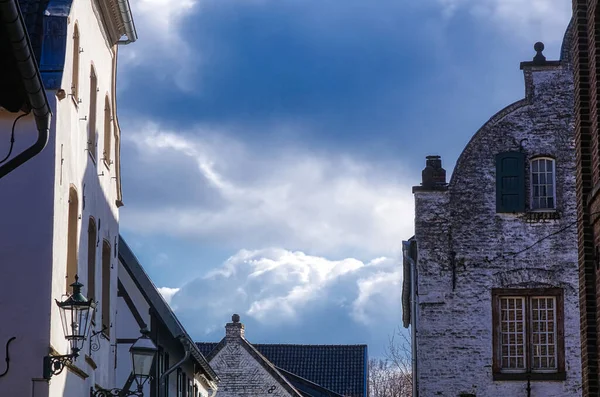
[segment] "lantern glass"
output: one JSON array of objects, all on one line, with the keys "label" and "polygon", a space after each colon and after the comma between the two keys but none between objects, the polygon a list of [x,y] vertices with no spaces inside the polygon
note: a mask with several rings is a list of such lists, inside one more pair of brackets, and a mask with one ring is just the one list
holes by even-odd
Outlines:
[{"label": "lantern glass", "polygon": [[151,372],[157,349],[152,340],[145,335],[143,335],[132,345],[130,349],[133,371],[138,387],[142,387],[145,382],[150,378]]},{"label": "lantern glass", "polygon": [[81,350],[89,332],[90,322],[95,309],[95,305],[93,301],[86,298],[81,292],[82,284],[78,282],[78,278],[76,275],[76,282],[70,285],[73,287],[73,294],[69,296],[64,302],[55,301],[59,307],[63,331],[66,339],[70,342],[72,353],[77,353]]}]

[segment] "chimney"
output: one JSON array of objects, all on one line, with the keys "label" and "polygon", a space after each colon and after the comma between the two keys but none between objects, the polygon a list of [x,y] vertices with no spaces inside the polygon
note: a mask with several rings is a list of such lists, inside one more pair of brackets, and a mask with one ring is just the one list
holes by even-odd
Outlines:
[{"label": "chimney", "polygon": [[245,334],[244,329],[244,325],[240,321],[240,316],[237,314],[232,314],[232,323],[227,323],[225,327],[226,331],[226,339],[229,340],[244,338]]},{"label": "chimney", "polygon": [[442,162],[440,156],[426,156],[426,166],[422,172],[422,182],[421,184],[423,188],[433,188],[447,185],[446,184],[446,171],[442,167]]}]

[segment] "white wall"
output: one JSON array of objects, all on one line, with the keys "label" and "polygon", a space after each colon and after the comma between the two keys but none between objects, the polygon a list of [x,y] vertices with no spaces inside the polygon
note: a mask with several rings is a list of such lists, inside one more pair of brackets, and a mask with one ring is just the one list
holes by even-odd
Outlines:
[{"label": "white wall", "polygon": [[[0,213],[2,217],[0,232],[0,263],[4,271],[0,282],[0,314],[3,318],[0,334],[0,351],[10,336],[18,336],[11,346],[11,369],[5,377],[0,379],[0,396],[80,396],[88,394],[90,386],[115,387],[115,353],[116,333],[111,330],[109,339],[101,338],[101,350],[91,353],[87,342],[75,364],[83,373],[83,377],[68,369],[53,377],[49,386],[43,381],[33,381],[42,377],[42,358],[52,347],[62,355],[70,352],[64,336],[55,299],[61,300],[65,292],[69,188],[72,184],[78,193],[79,205],[78,236],[79,242],[78,260],[80,281],[87,284],[87,228],[90,215],[101,222],[100,241],[96,253],[96,290],[101,291],[102,239],[108,239],[114,254],[116,237],[118,241],[118,212],[116,204],[116,165],[108,166],[102,161],[105,95],[109,96],[114,117],[114,50],[105,40],[90,0],[73,1],[68,27],[65,64],[61,88],[67,93],[71,92],[73,37],[75,22],[79,26],[81,48],[79,78],[80,103],[76,104],[70,95],[58,101],[55,92],[47,92],[53,115],[49,143],[42,153],[0,181]],[[90,66],[94,64],[99,86],[97,105],[98,154],[94,165],[87,151],[87,122],[90,93]],[[32,142],[37,133],[32,116],[19,120],[16,153]],[[4,156],[12,122],[17,115],[0,111],[0,158]],[[117,259],[112,256],[111,287],[111,319],[116,320],[117,296]],[[110,136],[113,143],[112,152],[114,161],[114,137]],[[101,327],[98,319],[96,330]],[[98,318],[102,315],[99,307]]]}]

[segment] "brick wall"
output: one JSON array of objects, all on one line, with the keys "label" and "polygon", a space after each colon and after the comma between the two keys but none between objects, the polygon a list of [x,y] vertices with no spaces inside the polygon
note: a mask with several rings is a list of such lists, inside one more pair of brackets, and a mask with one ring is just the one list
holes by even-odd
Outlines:
[{"label": "brick wall", "polygon": [[597,197],[588,205],[589,197],[599,179],[598,167],[600,159],[598,152],[597,66],[598,46],[595,35],[597,19],[597,0],[573,0],[573,22],[574,26],[572,43],[575,89],[575,131],[577,166],[576,185],[577,197],[578,233],[579,287],[581,312],[580,318],[582,346],[582,365],[583,397],[599,395],[598,369],[598,322],[600,318],[598,314],[598,280],[595,262],[595,248],[598,242],[594,236],[600,236],[598,225],[594,227],[590,221],[590,214],[600,210]]},{"label": "brick wall", "polygon": [[[575,146],[573,130],[573,78],[571,69],[554,62],[544,66],[524,66],[527,98],[511,105],[496,115],[476,133],[459,158],[447,190],[415,188],[415,235],[418,246],[418,298],[417,331],[419,396],[459,396],[463,393],[479,397],[526,396],[526,381],[494,381],[492,374],[492,288],[559,287],[564,290],[566,381],[533,381],[530,395],[549,397],[578,396],[581,392],[581,357],[579,315],[579,283],[577,245],[575,177]],[[556,161],[556,182],[557,212],[543,216],[534,213],[496,214],[495,155],[512,149],[518,151],[521,145],[527,159],[537,155],[553,156]],[[526,161],[526,181],[529,181],[529,165]],[[524,249],[543,239],[529,249]]]}]

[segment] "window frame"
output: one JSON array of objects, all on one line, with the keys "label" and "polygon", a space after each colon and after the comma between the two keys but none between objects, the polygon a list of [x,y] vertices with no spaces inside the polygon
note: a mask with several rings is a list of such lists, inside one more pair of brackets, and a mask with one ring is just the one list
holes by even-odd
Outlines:
[{"label": "window frame", "polygon": [[[561,381],[566,379],[565,364],[564,325],[564,290],[560,288],[493,288],[492,293],[492,325],[493,361],[492,368],[494,381],[524,381],[528,379],[543,381]],[[532,297],[552,297],[556,299],[556,353],[557,367],[556,371],[535,372],[531,370],[531,349],[532,341],[530,303]],[[519,372],[502,370],[501,363],[502,358],[501,349],[500,298],[511,297],[525,298],[525,348],[526,370]]]},{"label": "window frame", "polygon": [[80,83],[79,79],[80,67],[80,55],[81,51],[80,42],[80,33],[79,29],[78,22],[75,22],[74,26],[73,35],[73,50],[72,57],[73,55],[71,82],[71,93],[73,101],[78,108],[79,102],[79,95]]},{"label": "window frame", "polygon": [[101,283],[102,293],[102,311],[101,320],[103,327],[103,333],[106,337],[110,337],[110,329],[112,325],[111,307],[110,309],[111,301],[111,283],[112,273],[111,246],[109,241],[103,238],[102,249],[102,279]]},{"label": "window frame", "polygon": [[[540,155],[529,158],[529,181],[528,186],[530,191],[529,194],[529,211],[534,212],[553,212],[557,211],[556,178],[556,159],[550,156],[544,155]],[[552,189],[552,197],[555,205],[551,208],[533,208],[534,196],[533,173],[533,162],[540,160],[550,160],[552,163],[552,176],[553,180]]]},{"label": "window frame", "polygon": [[110,166],[113,164],[113,159],[111,158],[113,126],[113,119],[111,103],[108,94],[105,96],[104,119],[103,144],[103,161],[106,167],[110,170]]},{"label": "window frame", "polygon": [[[88,222],[88,241],[87,274],[86,294],[88,298],[97,301],[97,296],[98,294],[96,282],[97,258],[97,249],[98,231],[94,217],[90,216]],[[96,310],[93,311],[92,323],[95,324],[96,318]]]},{"label": "window frame", "polygon": [[93,162],[95,164],[97,160],[97,145],[98,147],[97,138],[97,111],[98,81],[97,75],[93,63],[90,69],[90,98],[87,137],[87,148]]},{"label": "window frame", "polygon": [[72,292],[70,285],[75,282],[75,276],[79,274],[79,200],[78,193],[75,187],[72,184],[69,189],[67,216],[67,247],[65,279],[65,290],[68,295]]}]

